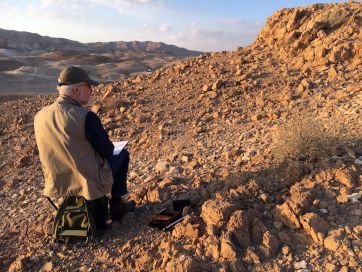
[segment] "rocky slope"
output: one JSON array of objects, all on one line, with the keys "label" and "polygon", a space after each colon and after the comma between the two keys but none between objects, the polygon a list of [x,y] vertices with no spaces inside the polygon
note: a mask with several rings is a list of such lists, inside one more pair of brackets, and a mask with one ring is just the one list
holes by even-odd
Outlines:
[{"label": "rocky slope", "polygon": [[[362,247],[362,128],[361,3],[350,2],[339,4],[314,5],[303,8],[282,10],[271,17],[253,45],[235,51],[207,54],[186,60],[144,76],[137,76],[100,86],[95,91],[95,99],[92,109],[100,115],[113,140],[129,139],[132,159],[129,176],[130,198],[136,201],[138,207],[134,213],[128,213],[121,223],[113,222],[111,231],[87,247],[65,247],[51,243],[52,208],[41,195],[43,180],[34,139],[32,125],[34,114],[43,106],[52,102],[56,96],[40,96],[0,103],[0,140],[1,157],[0,196],[3,204],[0,210],[0,263],[3,270],[52,271],[76,270],[84,271],[361,271]],[[170,201],[184,198],[191,199],[191,206],[184,209],[185,219],[170,232],[155,231],[147,226],[150,216],[162,208],[170,205]]]}]

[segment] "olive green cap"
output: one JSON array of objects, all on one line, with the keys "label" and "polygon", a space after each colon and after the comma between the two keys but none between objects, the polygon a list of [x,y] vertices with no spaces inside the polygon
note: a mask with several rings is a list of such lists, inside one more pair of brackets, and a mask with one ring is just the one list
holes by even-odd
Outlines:
[{"label": "olive green cap", "polygon": [[84,82],[89,84],[92,85],[98,85],[99,83],[89,78],[88,73],[79,67],[71,66],[62,70],[59,76],[58,80],[58,84],[59,86],[76,84]]}]

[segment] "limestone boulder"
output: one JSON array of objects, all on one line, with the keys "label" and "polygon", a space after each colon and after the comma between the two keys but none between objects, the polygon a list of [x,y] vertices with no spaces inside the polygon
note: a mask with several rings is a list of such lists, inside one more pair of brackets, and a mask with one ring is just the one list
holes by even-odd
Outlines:
[{"label": "limestone boulder", "polygon": [[250,215],[251,214],[247,212],[242,210],[236,210],[230,217],[230,218],[227,225],[227,229],[232,235],[235,239],[237,241],[238,245],[241,249],[245,249],[250,245],[251,241],[250,234],[249,230],[251,221]]},{"label": "limestone boulder", "polygon": [[280,246],[280,242],[278,238],[273,234],[269,231],[266,231],[263,236],[261,250],[265,256],[269,258],[270,257],[274,255],[278,252]]},{"label": "limestone boulder", "polygon": [[207,232],[211,235],[217,233],[219,228],[223,225],[229,220],[230,216],[238,207],[233,203],[225,199],[213,199],[215,200],[210,199],[205,202],[202,206],[201,216],[205,223],[207,227]]},{"label": "limestone boulder", "polygon": [[162,197],[162,193],[160,189],[158,187],[154,187],[148,190],[147,191],[146,196],[148,201],[151,202],[156,202],[161,201]]},{"label": "limestone boulder", "polygon": [[156,171],[156,172],[162,174],[168,171],[170,166],[168,162],[166,161],[161,161],[157,162],[157,163],[155,167]]},{"label": "limestone boulder", "polygon": [[294,212],[289,203],[287,202],[284,203],[280,205],[277,205],[274,211],[274,218],[281,222],[288,227],[292,229],[298,229],[302,226],[301,225],[297,216]]},{"label": "limestone boulder", "polygon": [[199,263],[196,259],[191,256],[185,255],[180,255],[180,256],[173,258],[168,262],[167,263],[163,271],[167,272],[182,271],[198,272],[201,268]]},{"label": "limestone boulder", "polygon": [[186,237],[189,238],[195,238],[199,237],[199,231],[197,226],[190,223],[186,223],[186,224],[181,223],[176,225],[174,230],[172,231],[172,235],[178,238]]},{"label": "limestone boulder", "polygon": [[355,183],[355,173],[350,169],[337,169],[335,173],[335,179],[341,183],[342,184],[349,188],[353,187],[353,186]]},{"label": "limestone boulder", "polygon": [[319,244],[323,244],[324,238],[327,233],[328,233],[330,226],[328,222],[324,219],[315,213],[308,213],[303,215],[300,219],[300,221],[306,233],[312,238],[314,242]]},{"label": "limestone boulder", "polygon": [[333,79],[337,77],[338,76],[338,72],[336,68],[333,66],[332,65],[328,72],[328,77],[329,79]]},{"label": "limestone boulder", "polygon": [[307,211],[310,207],[312,203],[312,202],[315,198],[316,192],[313,188],[306,188],[303,183],[298,183],[294,185],[293,185],[291,189],[290,190],[291,195],[290,202],[289,201],[290,206],[297,215],[300,215]]},{"label": "limestone boulder", "polygon": [[324,247],[332,251],[339,251],[342,246],[342,245],[346,243],[345,239],[344,241],[345,235],[346,235],[344,230],[342,229],[336,229],[329,231],[328,235],[324,240]]},{"label": "limestone boulder", "polygon": [[219,89],[223,84],[223,81],[219,79],[212,85],[212,90],[214,90],[214,91]]},{"label": "limestone boulder", "polygon": [[228,233],[226,234],[225,234],[221,237],[220,256],[225,259],[229,261],[236,261],[238,252],[237,253],[237,248],[232,240],[232,238],[230,234]]}]

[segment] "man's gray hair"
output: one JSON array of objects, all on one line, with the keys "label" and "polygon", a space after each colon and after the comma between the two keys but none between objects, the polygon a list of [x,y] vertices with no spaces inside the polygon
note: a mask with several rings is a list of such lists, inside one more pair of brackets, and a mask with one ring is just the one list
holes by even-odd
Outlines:
[{"label": "man's gray hair", "polygon": [[72,96],[73,94],[73,92],[74,88],[80,85],[82,85],[82,83],[78,83],[78,84],[67,85],[57,86],[57,90],[59,94],[59,95],[63,95]]}]

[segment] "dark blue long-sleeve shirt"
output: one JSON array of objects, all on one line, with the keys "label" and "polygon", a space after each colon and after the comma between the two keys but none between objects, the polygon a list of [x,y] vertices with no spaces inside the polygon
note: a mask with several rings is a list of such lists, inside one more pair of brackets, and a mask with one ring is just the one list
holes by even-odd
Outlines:
[{"label": "dark blue long-sleeve shirt", "polygon": [[90,111],[89,111],[86,116],[85,123],[85,134],[87,139],[102,158],[108,158],[113,155],[114,146],[112,142],[110,140],[108,134],[103,127],[101,121],[96,114]]}]

